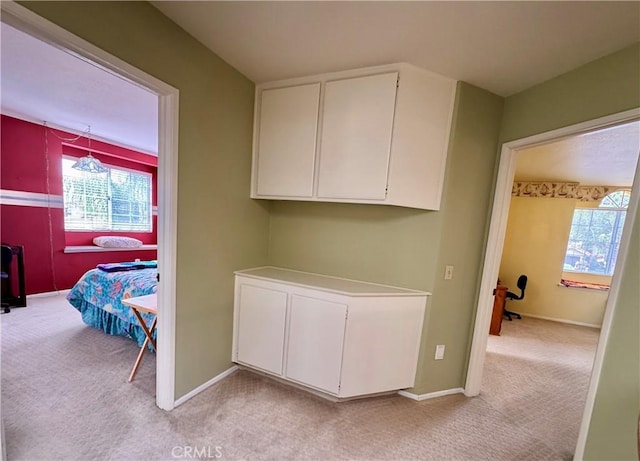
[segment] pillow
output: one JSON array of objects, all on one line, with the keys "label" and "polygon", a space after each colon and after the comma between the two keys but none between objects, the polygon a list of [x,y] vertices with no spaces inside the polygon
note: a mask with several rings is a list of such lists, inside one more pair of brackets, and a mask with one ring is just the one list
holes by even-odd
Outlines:
[{"label": "pillow", "polygon": [[98,246],[106,248],[137,248],[141,247],[143,243],[138,239],[122,236],[101,236],[93,238],[93,243]]}]

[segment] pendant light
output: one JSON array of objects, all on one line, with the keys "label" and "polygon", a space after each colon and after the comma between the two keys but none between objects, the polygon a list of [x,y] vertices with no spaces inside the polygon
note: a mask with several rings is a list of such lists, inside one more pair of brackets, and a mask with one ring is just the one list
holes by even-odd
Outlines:
[{"label": "pendant light", "polygon": [[85,172],[94,173],[105,173],[109,171],[108,168],[104,167],[99,160],[92,156],[91,151],[91,128],[89,124],[87,132],[89,153],[88,151],[87,156],[79,158],[72,166],[74,169]]}]

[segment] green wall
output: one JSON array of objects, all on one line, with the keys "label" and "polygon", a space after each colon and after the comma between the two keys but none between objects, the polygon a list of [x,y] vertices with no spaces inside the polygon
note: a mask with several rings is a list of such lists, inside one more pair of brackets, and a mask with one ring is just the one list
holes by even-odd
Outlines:
[{"label": "green wall", "polygon": [[[497,165],[498,146],[497,142],[503,108],[503,99],[484,90],[463,83],[458,85],[458,93],[450,144],[442,207],[440,213],[442,223],[429,321],[424,334],[415,392],[420,394],[464,386],[481,277],[486,237],[488,211],[493,199],[493,187]],[[446,345],[445,360],[434,361],[434,354],[437,343]],[[444,280],[445,265],[454,265],[453,280]]]},{"label": "green wall", "polygon": [[[506,99],[501,140],[513,140],[627,110],[640,107],[640,43],[631,46]],[[623,276],[621,293],[615,309],[611,337],[606,347],[601,380],[598,387],[595,405],[586,446],[585,459],[612,460],[628,460],[637,459],[637,423],[640,406],[638,394],[640,388],[639,345],[640,324],[638,311],[640,307],[638,288],[640,277],[638,242],[640,238],[639,221],[636,217],[633,229],[633,244]]]},{"label": "green wall", "polygon": [[[458,87],[448,158],[442,211],[436,212],[396,207],[348,204],[292,202],[283,201],[272,204],[269,255],[269,264],[278,266],[429,291],[434,292],[427,314],[415,391],[421,393],[463,386],[468,352],[470,331],[475,309],[487,209],[489,205],[496,159],[498,133],[502,109],[502,98],[462,82]],[[436,344],[446,344],[446,358],[441,361],[433,360]],[[445,264],[452,264],[456,267],[452,281],[442,281]]]},{"label": "green wall", "polygon": [[268,215],[267,203],[251,200],[249,196],[254,85],[146,2],[24,2],[24,6],[136,67],[180,90],[179,111],[178,219],[177,256],[176,399],[230,367],[233,306],[233,270],[265,264],[267,259]]},{"label": "green wall", "polygon": [[635,44],[624,49],[507,98],[505,102],[505,110],[500,139],[505,142],[545,132],[638,107],[640,96],[640,68],[638,64],[640,53],[640,44]]},{"label": "green wall", "polygon": [[585,449],[584,460],[634,460],[640,457],[637,451],[637,426],[640,413],[640,213],[637,213],[631,240],[631,245],[620,288],[619,296],[607,346],[590,428]]}]

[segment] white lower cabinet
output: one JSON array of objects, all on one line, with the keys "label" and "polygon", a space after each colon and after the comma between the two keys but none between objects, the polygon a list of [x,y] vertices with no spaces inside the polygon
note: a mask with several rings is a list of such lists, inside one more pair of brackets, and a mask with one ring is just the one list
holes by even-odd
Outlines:
[{"label": "white lower cabinet", "polygon": [[242,285],[239,294],[241,301],[237,311],[238,321],[242,326],[237,335],[237,362],[249,364],[266,371],[278,374],[282,374],[284,338],[287,303],[287,293],[277,290],[249,285]]},{"label": "white lower cabinet", "polygon": [[289,328],[286,367],[286,377],[292,380],[318,388],[334,394],[338,394],[339,388],[347,309],[347,305],[298,295],[292,295],[289,316]]},{"label": "white lower cabinet", "polygon": [[360,396],[408,388],[414,385],[423,321],[428,293],[412,290],[270,267],[236,271],[236,289],[234,312],[233,361],[295,383],[341,398]]}]

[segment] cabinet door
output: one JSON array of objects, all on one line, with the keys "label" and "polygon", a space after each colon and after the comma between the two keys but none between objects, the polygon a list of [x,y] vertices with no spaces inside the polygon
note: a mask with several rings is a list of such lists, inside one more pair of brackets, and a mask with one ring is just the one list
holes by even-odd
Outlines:
[{"label": "cabinet door", "polygon": [[285,292],[249,285],[241,285],[238,309],[238,323],[237,352],[238,362],[259,368],[280,375],[282,374],[287,296]]},{"label": "cabinet door", "polygon": [[256,196],[283,196],[312,197],[313,186],[320,83],[291,87],[265,90],[261,92],[258,139],[255,168],[257,172],[256,185]]},{"label": "cabinet door", "polygon": [[386,191],[391,141],[394,117],[398,72],[327,82],[325,92],[318,183],[318,198],[385,200]]},{"label": "cabinet door", "polygon": [[286,372],[288,378],[313,387],[337,394],[339,389],[347,305],[297,295],[293,295],[291,303]]}]

